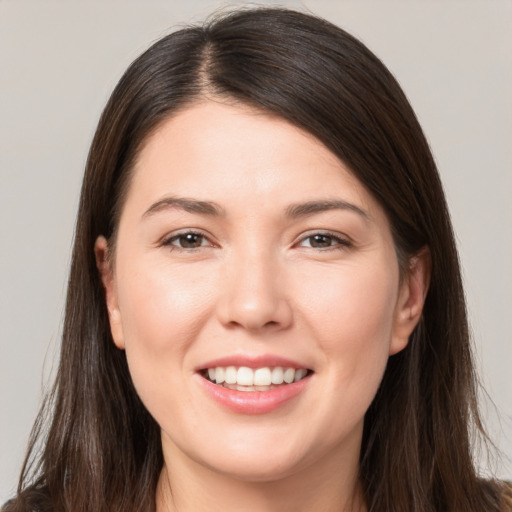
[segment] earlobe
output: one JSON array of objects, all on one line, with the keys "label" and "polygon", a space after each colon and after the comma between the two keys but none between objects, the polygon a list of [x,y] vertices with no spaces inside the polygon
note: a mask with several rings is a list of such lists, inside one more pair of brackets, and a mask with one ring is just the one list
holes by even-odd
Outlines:
[{"label": "earlobe", "polygon": [[111,332],[115,344],[120,350],[125,348],[120,312],[118,304],[117,295],[112,264],[109,253],[108,243],[105,237],[99,236],[96,241],[94,248],[96,263],[105,292],[106,304],[107,307]]},{"label": "earlobe", "polygon": [[397,353],[404,349],[407,345],[411,334],[421,318],[424,304],[427,294],[430,282],[431,263],[430,250],[425,246],[422,250],[410,259],[407,274],[404,276],[400,287],[398,300],[396,306],[393,334],[390,346],[390,355]]}]

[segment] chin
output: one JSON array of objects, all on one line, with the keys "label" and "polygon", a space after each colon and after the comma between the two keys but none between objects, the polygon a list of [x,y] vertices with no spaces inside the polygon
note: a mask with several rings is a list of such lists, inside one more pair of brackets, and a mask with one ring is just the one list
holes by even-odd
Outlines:
[{"label": "chin", "polygon": [[220,473],[233,479],[250,483],[267,483],[276,482],[287,478],[300,471],[300,468],[296,461],[276,461],[272,454],[264,460],[250,460],[242,461],[239,459],[230,464],[229,461],[224,461],[222,465],[210,466],[211,470],[217,473]]},{"label": "chin", "polygon": [[209,446],[202,446],[199,451],[200,446],[190,447],[194,453],[188,452],[188,457],[201,466],[211,471],[240,481],[251,482],[274,482],[288,477],[300,471],[307,465],[306,459],[311,459],[301,449],[301,443],[285,443],[280,439],[268,439],[264,444],[261,438],[258,443],[257,436],[253,436],[255,443],[248,444],[246,436],[243,443],[225,439],[222,443],[213,443]]}]

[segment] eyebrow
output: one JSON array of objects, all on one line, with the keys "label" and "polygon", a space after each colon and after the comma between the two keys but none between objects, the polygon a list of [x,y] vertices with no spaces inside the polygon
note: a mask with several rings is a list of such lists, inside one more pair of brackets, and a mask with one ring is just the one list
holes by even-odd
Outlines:
[{"label": "eyebrow", "polygon": [[200,214],[210,216],[223,216],[225,213],[223,209],[217,204],[213,202],[197,200],[188,198],[174,197],[167,197],[154,203],[147,209],[143,215],[143,217],[148,217],[153,215],[158,212],[170,209],[178,209],[186,211],[186,212]]},{"label": "eyebrow", "polygon": [[293,218],[308,216],[332,210],[348,210],[356,213],[362,217],[367,221],[371,219],[368,213],[359,207],[351,203],[341,200],[335,199],[337,200],[327,200],[311,201],[303,203],[293,204],[288,207],[286,211],[286,216]]},{"label": "eyebrow", "polygon": [[[166,197],[152,204],[144,213],[142,217],[149,217],[161,211],[172,209],[180,209],[186,212],[210,216],[225,216],[225,210],[217,204],[218,203],[188,198],[174,197]],[[338,200],[320,200],[294,204],[288,206],[285,213],[287,217],[294,218],[304,217],[332,210],[348,210],[356,213],[366,220],[370,220],[369,214],[359,207],[346,201],[337,199]]]}]

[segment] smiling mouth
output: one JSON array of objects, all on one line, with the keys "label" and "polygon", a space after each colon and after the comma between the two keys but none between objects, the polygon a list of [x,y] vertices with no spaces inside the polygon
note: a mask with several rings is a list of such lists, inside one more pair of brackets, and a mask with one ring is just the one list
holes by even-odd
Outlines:
[{"label": "smiling mouth", "polygon": [[303,368],[279,367],[281,366],[256,368],[228,366],[227,367],[220,366],[212,368],[208,368],[201,371],[201,375],[206,379],[213,383],[226,388],[239,391],[267,391],[299,381],[310,375],[313,371]]}]

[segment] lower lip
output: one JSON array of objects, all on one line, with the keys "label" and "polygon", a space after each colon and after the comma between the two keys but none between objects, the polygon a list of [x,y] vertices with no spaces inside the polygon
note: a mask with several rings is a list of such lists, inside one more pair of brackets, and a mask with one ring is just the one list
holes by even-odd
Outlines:
[{"label": "lower lip", "polygon": [[310,375],[297,382],[278,386],[273,389],[266,391],[240,391],[234,390],[215,384],[199,375],[201,382],[209,396],[225,408],[237,413],[244,414],[265,414],[276,410],[283,406],[303,392],[310,379]]}]

